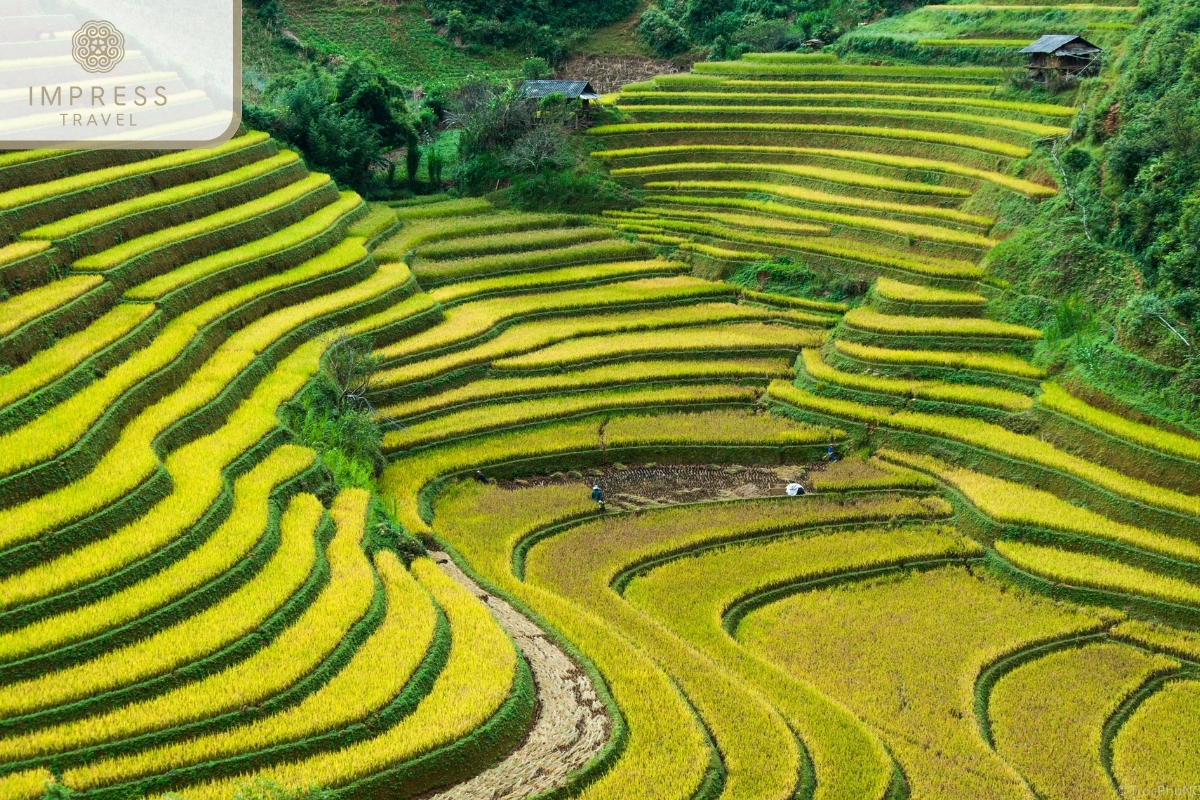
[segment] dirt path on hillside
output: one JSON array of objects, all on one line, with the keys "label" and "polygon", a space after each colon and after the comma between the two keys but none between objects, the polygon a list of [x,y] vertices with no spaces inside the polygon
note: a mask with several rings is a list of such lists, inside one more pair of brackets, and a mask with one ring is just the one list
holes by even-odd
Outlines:
[{"label": "dirt path on hillside", "polygon": [[516,800],[538,794],[563,783],[567,775],[585,765],[609,741],[611,723],[588,675],[536,625],[507,603],[485,591],[468,577],[444,552],[431,552],[431,556],[450,577],[484,602],[498,622],[514,640],[532,670],[537,692],[537,705],[533,725],[521,745],[497,764],[469,780],[427,797],[443,800]]}]

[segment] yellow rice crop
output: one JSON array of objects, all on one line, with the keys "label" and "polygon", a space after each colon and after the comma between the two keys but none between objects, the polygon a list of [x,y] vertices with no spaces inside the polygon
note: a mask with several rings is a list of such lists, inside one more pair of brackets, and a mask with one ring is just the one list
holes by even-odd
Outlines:
[{"label": "yellow rice crop", "polygon": [[607,159],[685,153],[761,153],[765,155],[806,155],[856,161],[909,170],[927,170],[977,179],[1000,185],[1031,197],[1049,197],[1058,194],[1055,189],[998,172],[981,169],[949,161],[849,150],[761,145],[696,144],[622,148],[592,152],[593,157]]},{"label": "yellow rice crop", "polygon": [[642,133],[677,133],[707,131],[786,133],[793,134],[816,133],[872,137],[950,145],[1015,158],[1026,158],[1032,151],[1028,148],[988,138],[914,129],[871,126],[742,122],[650,122],[601,125],[589,129],[588,134],[597,136]]},{"label": "yellow rice crop", "polygon": [[960,351],[903,350],[868,346],[838,338],[834,343],[838,352],[850,358],[872,363],[906,366],[931,366],[955,369],[969,369],[1013,375],[1019,377],[1040,378],[1045,376],[1045,371],[1016,356],[1000,353],[983,353]]},{"label": "yellow rice crop", "polygon": [[845,433],[835,428],[808,425],[769,414],[757,413],[747,410],[715,410],[695,413],[648,415],[631,415],[612,418],[604,428],[606,446],[639,446],[669,443],[692,444],[738,444],[791,445],[835,442],[845,438]]},{"label": "yellow rice crop", "polygon": [[373,571],[360,546],[363,535],[362,519],[349,527],[343,517],[328,550],[330,577],[327,586],[295,622],[259,651],[224,670],[152,698],[122,706],[100,714],[0,740],[0,752],[6,760],[67,750],[198,720],[260,702],[291,685],[317,667],[341,641],[350,627],[366,613],[375,591]]},{"label": "yellow rice crop", "polygon": [[84,330],[61,339],[51,346],[40,351],[26,363],[0,376],[0,407],[10,404],[49,384],[128,333],[155,312],[155,307],[147,304],[120,304]]},{"label": "yellow rice crop", "polygon": [[1179,667],[1174,660],[1110,642],[1100,642],[1049,654],[1013,669],[995,685],[988,708],[997,751],[1026,778],[1040,797],[1069,797],[1075,800],[1108,800],[1113,797],[1111,782],[1100,759],[1102,729],[1110,716],[1146,679]]},{"label": "yellow rice crop", "polygon": [[515,273],[532,273],[540,270],[585,264],[594,264],[622,259],[628,260],[649,255],[649,248],[620,238],[610,238],[599,241],[535,251],[476,257],[434,262],[414,260],[412,266],[419,279],[427,283],[439,283]]},{"label": "yellow rice crop", "polygon": [[756,215],[713,212],[691,212],[665,208],[643,209],[636,212],[606,212],[606,216],[612,216],[618,219],[631,219],[652,226],[663,217],[676,217],[684,219],[694,219],[709,220],[729,226],[757,230],[808,235],[824,235],[829,233],[828,226],[794,222]]},{"label": "yellow rice crop", "polygon": [[558,368],[597,360],[682,353],[734,351],[789,350],[818,346],[826,338],[823,332],[759,323],[743,323],[639,333],[629,333],[571,339],[527,354],[495,361],[493,367],[500,370],[530,370]]},{"label": "yellow rice crop", "polygon": [[764,261],[770,259],[770,255],[765,253],[750,251],[734,250],[696,242],[686,241],[678,245],[681,250],[687,250],[720,260],[733,261]]},{"label": "yellow rice crop", "polygon": [[1023,781],[981,738],[975,714],[974,683],[980,670],[998,658],[1041,641],[1094,630],[1108,623],[1113,614],[1072,609],[956,566],[874,581],[864,581],[794,594],[750,613],[740,624],[736,637],[754,654],[766,659],[793,676],[810,680],[826,696],[845,704],[867,724],[875,726],[902,768],[915,797],[967,797],[992,800],[1028,796]]},{"label": "yellow rice crop", "polygon": [[1098,556],[1015,541],[999,540],[994,544],[998,553],[1021,569],[1058,583],[1099,588],[1120,593],[1133,594],[1189,605],[1200,605],[1200,588],[1187,581],[1162,575]]},{"label": "yellow rice crop", "polygon": [[[651,181],[644,185],[649,189],[696,190],[708,191],[765,193],[805,203],[824,205],[938,219],[974,226],[989,227],[995,222],[989,218],[969,214],[953,209],[873,200],[845,195],[838,195],[782,184],[748,181]],[[647,200],[661,202],[675,202],[672,196],[650,195]],[[724,203],[724,198],[714,201],[714,205]]]},{"label": "yellow rice crop", "polygon": [[[251,752],[359,722],[392,700],[401,691],[422,660],[431,644],[436,620],[434,607],[429,596],[392,553],[384,550],[375,555],[375,564],[383,583],[387,600],[386,618],[349,661],[327,684],[286,710],[253,723],[132,754],[92,763],[63,773],[63,782],[77,790],[120,782],[201,762]],[[354,498],[352,513],[365,512],[365,498]],[[333,508],[334,517],[341,515],[346,504],[340,495]]]},{"label": "yellow rice crop", "polygon": [[[156,549],[194,524],[221,489],[220,469],[276,427],[275,409],[297,393],[317,372],[321,356],[337,332],[310,341],[281,362],[217,432],[182,447],[168,456],[164,464],[174,481],[174,492],[145,515],[109,538],[80,549],[0,583],[0,596],[8,600],[34,597],[103,575]],[[32,535],[60,518],[69,519],[128,491],[141,479],[138,470],[154,470],[158,460],[148,444],[156,433],[179,416],[179,408],[189,409],[209,395],[196,395],[195,385],[213,393],[225,385],[227,373],[260,353],[260,335],[277,336],[279,328],[289,329],[310,316],[314,307],[327,310],[355,304],[403,282],[409,273],[403,265],[385,265],[367,282],[263,318],[229,340],[183,387],[137,418],[91,474],[80,481],[6,511],[13,533]],[[418,296],[346,329],[352,335],[428,308],[428,297]]]},{"label": "yellow rice crop", "polygon": [[51,246],[49,242],[41,241],[18,241],[0,247],[0,267],[28,257],[43,252]]},{"label": "yellow rice crop", "polygon": [[[702,299],[728,293],[728,289],[710,282],[688,277],[654,277],[595,288],[573,289],[561,292],[543,293],[528,296],[488,299],[458,306],[448,311],[444,322],[436,327],[378,350],[376,354],[386,360],[408,357],[463,344],[484,335],[502,322],[529,315],[553,312],[568,313],[576,309],[598,308],[667,300]],[[381,382],[387,383],[385,372],[380,378]]]},{"label": "yellow rice crop", "polygon": [[0,193],[0,210],[4,210],[95,186],[128,177],[192,163],[212,158],[266,141],[270,135],[260,132],[249,132],[211,150],[184,150],[158,157],[87,172],[47,182],[19,188]]},{"label": "yellow rice crop", "polygon": [[925,336],[958,336],[1036,340],[1042,337],[1042,331],[1024,326],[976,318],[920,317],[882,314],[868,307],[860,306],[847,313],[844,318],[846,324],[856,328],[883,334]]},{"label": "yellow rice crop", "polygon": [[[202,304],[168,324],[152,342],[86,388],[33,421],[0,437],[0,474],[7,475],[56,456],[74,444],[113,402],[135,384],[169,364],[202,328],[255,298],[286,287],[346,268],[367,255],[359,240],[348,240],[341,245],[297,267],[239,287]],[[261,320],[238,333],[244,339],[252,336],[247,331],[261,331],[266,324]],[[321,298],[288,309],[320,308],[329,298]],[[0,540],[17,538],[10,524],[3,524],[4,534],[0,534]],[[263,318],[280,320],[288,316],[286,310]]]},{"label": "yellow rice crop", "polygon": [[[430,692],[411,715],[377,735],[336,750],[314,754],[306,758],[259,770],[252,776],[299,788],[314,785],[336,787],[416,757],[462,738],[486,721],[507,697],[515,678],[517,654],[514,646],[483,604],[438,569],[428,558],[414,560],[411,570],[443,609],[452,630],[452,646],[448,662],[435,681]],[[189,787],[186,794],[193,800],[225,800],[244,776]]]},{"label": "yellow rice crop", "polygon": [[611,169],[613,177],[654,175],[684,171],[708,171],[769,172],[826,182],[898,192],[954,197],[967,197],[971,194],[968,190],[925,183],[893,179],[867,173],[790,164],[722,162],[701,162],[686,161],[673,163]]},{"label": "yellow rice crop", "polygon": [[1092,406],[1074,397],[1055,383],[1042,383],[1042,394],[1039,398],[1040,405],[1063,414],[1099,430],[1138,445],[1190,460],[1200,460],[1200,441],[1134,421]]},{"label": "yellow rice crop", "polygon": [[1200,660],[1200,636],[1197,632],[1173,627],[1168,624],[1135,619],[1130,619],[1119,624],[1110,630],[1110,635],[1117,640],[1129,642],[1147,649],[1168,653],[1192,661]]},{"label": "yellow rice crop", "polygon": [[430,290],[430,295],[437,301],[443,303],[457,302],[471,297],[501,292],[534,291],[547,288],[565,288],[575,284],[625,276],[632,277],[655,273],[672,274],[687,271],[687,265],[662,259],[655,259],[574,266],[538,272],[488,277],[441,286]]},{"label": "yellow rice crop", "polygon": [[0,337],[7,336],[28,323],[76,299],[103,283],[102,276],[71,275],[45,285],[20,294],[0,302]]},{"label": "yellow rice crop", "polygon": [[[664,93],[658,92],[633,92],[634,97],[661,97],[665,100],[675,101],[748,100],[762,99],[799,100],[816,104],[823,100],[832,101],[870,101],[920,106],[928,104],[952,105],[1021,112],[1040,115],[1069,118],[1077,114],[1078,108],[1051,103],[1039,103],[1011,101],[972,97],[947,97],[931,92],[924,94],[884,94],[837,92],[804,92],[796,94],[780,90],[773,92],[741,92],[731,91],[709,92],[689,91]],[[988,40],[945,40],[970,44]],[[936,40],[921,40],[921,44]],[[631,109],[635,110],[641,106],[635,105]]]},{"label": "yellow rice crop", "polygon": [[447,414],[413,424],[401,430],[385,433],[383,440],[384,449],[390,451],[416,447],[504,428],[522,426],[562,418],[604,411],[681,406],[693,404],[747,404],[756,401],[757,393],[753,388],[730,385],[690,386],[591,392],[494,404]]},{"label": "yellow rice crop", "polygon": [[790,363],[783,359],[738,359],[734,360],[634,361],[551,375],[508,378],[488,378],[430,396],[382,408],[377,413],[380,418],[404,418],[488,400],[591,389],[612,386],[701,379],[705,378],[713,380],[747,378],[789,377],[793,374]]},{"label": "yellow rice crop", "polygon": [[884,449],[879,451],[880,456],[894,462],[931,473],[959,491],[986,516],[1002,524],[1033,526],[1115,541],[1152,552],[1200,564],[1200,545],[1187,539],[1121,523],[1075,505],[1041,489],[973,471],[952,467],[934,458]]},{"label": "yellow rice crop", "polygon": [[148,578],[93,602],[0,635],[0,654],[7,660],[53,648],[131,621],[195,589],[229,569],[245,556],[263,535],[268,521],[267,495],[279,484],[296,476],[312,464],[315,455],[309,449],[286,444],[279,448],[253,470],[235,481],[233,491],[233,509],[229,516],[205,542],[178,561]]},{"label": "yellow rice crop", "polygon": [[922,304],[974,305],[979,306],[986,305],[988,301],[985,297],[973,292],[947,290],[906,283],[883,276],[878,279],[874,287],[876,294],[882,298],[899,302]]},{"label": "yellow rice crop", "polygon": [[129,289],[124,295],[125,299],[147,301],[157,300],[172,291],[207,276],[299,244],[329,228],[342,217],[362,204],[361,198],[353,192],[343,192],[338,200],[295,224],[241,246],[218,252],[187,264]]},{"label": "yellow rice crop", "polygon": [[905,528],[893,531],[863,530],[820,532],[759,543],[736,545],[671,562],[633,580],[625,591],[626,599],[708,655],[720,666],[764,694],[798,732],[813,758],[818,787],[815,797],[825,800],[858,800],[881,797],[891,781],[891,760],[875,735],[841,705],[828,699],[802,678],[792,676],[752,656],[728,637],[721,624],[724,612],[736,599],[779,584],[907,560],[919,560],[967,553],[977,548],[970,542],[938,528]]},{"label": "yellow rice crop", "polygon": [[442,217],[464,217],[487,212],[493,210],[491,203],[482,198],[467,197],[459,199],[420,204],[412,206],[402,206],[394,208],[397,218],[402,221],[437,218]]},{"label": "yellow rice crop", "polygon": [[1147,787],[1163,796],[1186,796],[1194,791],[1196,775],[1200,773],[1200,741],[1194,721],[1200,716],[1200,680],[1182,680],[1168,683],[1144,702],[1118,732],[1113,745],[1113,772],[1120,786],[1127,788]]},{"label": "yellow rice crop", "polygon": [[[984,84],[954,83],[907,83],[899,81],[857,80],[787,80],[717,79],[720,86],[735,89],[765,89],[776,91],[796,92],[809,90],[816,91],[832,90],[843,91],[880,91],[891,90],[909,93],[913,92],[990,94],[995,91],[995,86]],[[659,80],[665,78],[670,76],[660,76]]]},{"label": "yellow rice crop", "polygon": [[797,407],[862,422],[954,440],[975,448],[1063,472],[1132,500],[1194,516],[1200,516],[1200,498],[1151,484],[1064,452],[1035,437],[1015,433],[999,426],[973,419],[891,410],[817,396],[781,381],[774,381],[767,390],[771,397]]},{"label": "yellow rice crop", "polygon": [[818,350],[806,348],[803,352],[803,363],[808,374],[815,380],[846,388],[919,399],[983,406],[1013,412],[1026,410],[1032,407],[1032,399],[1020,393],[996,388],[944,382],[933,380],[913,380],[892,378],[840,371],[824,363]]},{"label": "yellow rice crop", "polygon": [[315,564],[316,554],[314,533],[324,511],[320,503],[313,495],[297,495],[290,503],[280,522],[281,543],[271,558],[252,579],[207,609],[137,642],[68,668],[0,688],[0,714],[9,717],[68,702],[159,675],[203,657],[252,632],[300,588]]},{"label": "yellow rice crop", "polygon": [[420,247],[416,251],[416,255],[433,260],[448,260],[468,257],[548,249],[611,238],[611,231],[601,227],[577,227],[573,228],[556,228],[455,238],[441,241]]},{"label": "yellow rice crop", "polygon": [[865,459],[853,455],[849,455],[831,463],[827,461],[820,470],[811,470],[808,476],[813,489],[817,492],[900,488],[929,489],[938,487],[937,481],[923,473],[894,465],[877,457]]},{"label": "yellow rice crop", "polygon": [[[24,232],[21,238],[39,240],[51,240],[64,238],[92,227],[116,220],[127,215],[150,210],[228,188],[296,162],[299,158],[297,153],[285,150],[276,155],[212,177],[88,210]],[[329,179],[327,175],[311,175],[291,185],[295,186],[306,184],[309,191],[327,183]]]},{"label": "yellow rice crop", "polygon": [[54,776],[45,767],[18,772],[11,773],[0,778],[0,795],[7,800],[42,800],[47,793],[48,787],[54,780]]},{"label": "yellow rice crop", "polygon": [[[872,265],[938,276],[978,277],[983,274],[981,269],[969,261],[929,257],[867,245],[844,243],[823,238],[799,237],[759,234],[738,229],[697,223],[661,219],[654,221],[651,231],[662,230],[685,232],[741,243],[757,244],[831,256]],[[623,230],[646,228],[641,224],[622,223],[617,226]],[[709,246],[691,243],[679,246],[683,249],[697,249]],[[764,254],[753,254],[765,258]]]},{"label": "yellow rice crop", "polygon": [[715,738],[728,772],[727,787],[754,797],[792,797],[796,767],[779,769],[778,764],[797,757],[786,746],[789,738],[781,716],[754,689],[697,655],[677,636],[669,635],[610,591],[610,582],[623,567],[658,556],[706,544],[728,541],[789,528],[867,517],[888,505],[890,514],[902,514],[905,500],[915,514],[925,510],[916,499],[870,501],[841,505],[814,498],[811,502],[763,501],[733,504],[715,504],[701,511],[684,507],[588,522],[538,543],[527,555],[526,581],[564,596],[598,615],[663,665],[694,705]]},{"label": "yellow rice crop", "polygon": [[161,247],[257,217],[295,201],[330,182],[328,175],[314,174],[288,186],[243,204],[214,214],[138,237],[95,254],[83,257],[72,264],[73,269],[91,271],[101,271],[113,268],[130,259]]},{"label": "yellow rice crop", "polygon": [[840,302],[811,300],[807,298],[783,295],[746,289],[741,289],[741,297],[745,300],[773,305],[780,305],[822,312],[841,314],[845,312],[848,308],[847,304]]},{"label": "yellow rice crop", "polygon": [[[897,221],[884,218],[845,214],[804,208],[775,202],[717,198],[690,198],[683,196],[652,195],[648,200],[693,205],[726,205],[779,215],[869,230],[875,230],[911,238],[982,248],[994,246],[993,241],[979,234],[939,226]],[[776,219],[772,216],[728,214],[717,211],[687,211],[669,207],[651,207],[651,211],[661,216],[711,220],[740,227],[754,227],[749,222],[757,220],[757,228],[764,230],[805,233],[789,226],[797,224]],[[713,203],[694,203],[693,200],[713,200]],[[827,227],[821,232],[829,233]]]},{"label": "yellow rice crop", "polygon": [[715,303],[699,303],[686,306],[585,315],[556,319],[535,320],[514,325],[494,338],[470,348],[377,373],[375,385],[382,387],[432,378],[452,370],[491,362],[495,360],[527,353],[575,337],[695,326],[700,321],[709,324],[747,320],[765,320],[775,316],[769,310],[750,306]]},{"label": "yellow rice crop", "polygon": [[711,106],[703,105],[646,105],[627,107],[643,114],[680,114],[716,116],[746,114],[773,114],[783,116],[809,114],[820,114],[850,117],[884,117],[904,119],[946,121],[1009,129],[1036,137],[1064,136],[1069,132],[1066,128],[1025,121],[957,112],[945,112],[916,109],[900,109],[840,106],[780,106],[732,105]]},{"label": "yellow rice crop", "polygon": [[438,504],[438,530],[490,581],[518,597],[585,652],[602,676],[627,725],[628,739],[620,758],[601,776],[579,793],[583,800],[645,800],[664,797],[689,797],[694,793],[709,763],[709,752],[703,732],[681,694],[655,661],[598,617],[548,591],[514,578],[509,568],[510,549],[521,536],[590,510],[590,500],[575,486],[547,486],[525,492],[507,492],[470,483],[452,487]]},{"label": "yellow rice crop", "polygon": [[[453,238],[528,231],[563,227],[580,218],[562,214],[533,214],[509,212],[472,216],[454,215],[454,220],[441,217],[414,220],[377,248],[376,255],[380,260],[401,260],[411,250],[422,245]],[[424,207],[427,212],[440,203]],[[407,218],[401,213],[401,219]]]}]

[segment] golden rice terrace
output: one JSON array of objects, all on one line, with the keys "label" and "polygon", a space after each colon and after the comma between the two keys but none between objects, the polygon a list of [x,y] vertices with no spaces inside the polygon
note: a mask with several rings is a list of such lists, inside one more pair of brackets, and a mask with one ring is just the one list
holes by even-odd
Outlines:
[{"label": "golden rice terrace", "polygon": [[[352,799],[564,797],[691,800],[1100,799],[1182,795],[1200,782],[1200,438],[1077,390],[1030,360],[1042,332],[994,318],[1007,286],[987,273],[1001,206],[1053,198],[1060,186],[1024,159],[1071,127],[1077,108],[999,94],[1001,67],[849,65],[825,56],[753,55],[628,87],[609,100],[624,117],[587,131],[610,175],[645,192],[642,206],[597,217],[503,211],[478,198],[370,206],[261,133],[248,130],[216,150],[163,153],[32,151],[0,156],[0,800],[234,797],[255,780]],[[332,488],[327,454],[283,420],[345,347],[370,348],[376,369],[361,390],[383,432],[377,491]],[[725,279],[781,258],[870,287],[861,303],[810,299]]]}]

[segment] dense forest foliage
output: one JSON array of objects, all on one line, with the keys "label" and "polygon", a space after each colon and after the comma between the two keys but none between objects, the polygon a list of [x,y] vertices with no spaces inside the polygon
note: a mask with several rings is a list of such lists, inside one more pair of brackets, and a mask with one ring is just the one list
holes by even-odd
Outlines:
[{"label": "dense forest foliage", "polygon": [[1079,90],[1085,111],[1067,146],[1058,147],[1052,161],[1068,190],[1031,213],[1011,221],[1017,232],[993,251],[989,262],[993,273],[1011,282],[1019,295],[1066,300],[1015,303],[1014,315],[1051,328],[1050,345],[1081,377],[1151,411],[1182,422],[1195,423],[1200,416],[1200,363],[1195,334],[1200,328],[1200,38],[1200,5],[1190,0],[1150,0],[1116,67],[1117,79],[1109,88],[1097,80]]}]

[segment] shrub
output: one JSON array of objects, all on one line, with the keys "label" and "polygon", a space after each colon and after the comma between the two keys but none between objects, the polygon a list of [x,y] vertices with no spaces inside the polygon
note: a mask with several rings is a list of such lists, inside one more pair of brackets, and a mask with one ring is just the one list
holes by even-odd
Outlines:
[{"label": "shrub", "polygon": [[686,34],[678,22],[655,5],[651,5],[640,16],[636,34],[646,46],[660,58],[670,58],[686,51],[691,46]]}]

